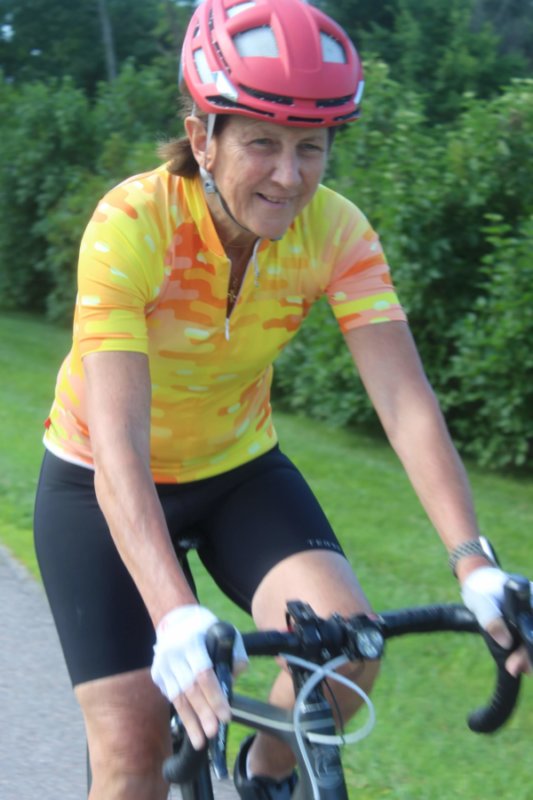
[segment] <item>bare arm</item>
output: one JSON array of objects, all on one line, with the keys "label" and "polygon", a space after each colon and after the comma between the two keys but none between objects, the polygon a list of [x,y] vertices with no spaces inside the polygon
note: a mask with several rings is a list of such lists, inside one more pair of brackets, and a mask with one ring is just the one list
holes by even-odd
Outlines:
[{"label": "bare arm", "polygon": [[166,613],[177,606],[196,602],[179,565],[172,546],[163,513],[150,471],[150,410],[151,386],[147,356],[139,353],[115,352],[103,352],[87,355],[83,361],[87,384],[88,419],[95,464],[95,485],[98,501],[109,525],[116,546],[143,598],[155,627]]},{"label": "bare arm", "polygon": [[[141,595],[156,628],[168,612],[197,602],[184,576],[174,551],[150,470],[150,428],[151,384],[147,356],[137,353],[104,352],[87,355],[83,361],[87,384],[88,419],[95,464],[95,485],[97,497],[117,548]],[[229,720],[229,706],[214,674],[209,668],[195,673],[193,682],[189,684],[175,697],[171,697],[195,746],[201,748],[206,734],[209,738],[216,734],[218,720]],[[182,661],[185,657],[184,645],[178,643],[172,650]],[[167,654],[165,671],[176,670],[176,658],[171,662]]]},{"label": "bare arm", "polygon": [[[403,322],[392,322],[385,324],[372,325],[353,330],[346,335],[346,340],[359,373],[391,444],[399,457],[422,504],[447,549],[451,551],[463,541],[477,537],[479,532],[470,489],[465,470],[449,435],[437,401],[425,375],[408,326]],[[473,556],[459,561],[458,573],[461,580],[477,566],[488,563],[481,557]]]}]

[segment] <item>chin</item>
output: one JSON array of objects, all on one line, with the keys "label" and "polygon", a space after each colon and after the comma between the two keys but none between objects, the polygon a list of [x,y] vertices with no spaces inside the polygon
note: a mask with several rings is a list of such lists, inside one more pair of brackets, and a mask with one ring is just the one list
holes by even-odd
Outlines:
[{"label": "chin", "polygon": [[282,238],[290,227],[293,221],[293,218],[285,224],[271,225],[250,225],[250,229],[254,231],[261,239],[278,240]]}]

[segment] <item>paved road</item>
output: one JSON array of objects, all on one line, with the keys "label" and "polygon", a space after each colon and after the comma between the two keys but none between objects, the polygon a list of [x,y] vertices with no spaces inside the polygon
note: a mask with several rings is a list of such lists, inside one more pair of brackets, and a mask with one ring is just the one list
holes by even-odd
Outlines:
[{"label": "paved road", "polygon": [[42,589],[29,575],[26,570],[11,558],[5,549],[0,548],[0,800],[79,800],[85,797],[85,743],[82,720],[71,691],[68,677],[60,652],[57,638]]},{"label": "paved road", "polygon": [[[5,549],[0,546],[0,608],[3,616],[0,625],[0,800],[82,800],[86,799],[85,780],[85,742],[82,719],[73,695],[44,593],[24,568],[14,561]],[[233,800],[236,795],[230,782],[223,782],[217,789],[217,800]]]}]

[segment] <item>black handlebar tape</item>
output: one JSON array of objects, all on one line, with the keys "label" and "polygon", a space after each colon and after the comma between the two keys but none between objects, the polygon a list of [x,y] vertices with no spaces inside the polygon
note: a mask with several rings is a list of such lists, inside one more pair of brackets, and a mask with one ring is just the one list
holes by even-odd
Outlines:
[{"label": "black handlebar tape", "polygon": [[488,706],[471,714],[468,721],[469,727],[477,733],[492,733],[504,724],[510,717],[517,703],[520,689],[521,677],[513,677],[505,670],[505,662],[510,653],[523,641],[531,658],[533,651],[533,616],[531,606],[531,589],[529,580],[522,575],[510,575],[504,588],[504,598],[503,607],[504,617],[513,635],[513,645],[509,651],[502,648],[484,631],[483,636],[497,665],[498,672],[495,692]]},{"label": "black handlebar tape", "polygon": [[431,633],[447,631],[479,633],[479,627],[473,614],[460,604],[449,604],[409,608],[384,612],[378,619],[381,623],[381,629],[385,639],[411,634]]},{"label": "black handlebar tape", "polygon": [[468,718],[468,727],[476,733],[492,733],[504,725],[513,712],[518,699],[521,680],[510,675],[505,668],[505,661],[516,645],[509,650],[502,648],[487,634],[480,629],[473,615],[463,606],[451,606],[445,607],[437,606],[420,609],[408,609],[398,612],[384,613],[382,617],[384,624],[384,634],[386,638],[415,632],[419,633],[442,630],[469,631],[480,631],[483,635],[487,645],[497,665],[497,677],[495,689],[488,705],[471,713]]},{"label": "black handlebar tape", "polygon": [[[195,779],[206,762],[207,756],[207,745],[201,750],[195,750],[185,730],[179,748],[175,753],[164,761],[163,768],[163,776],[167,782],[177,784],[185,783]],[[227,623],[217,622],[208,631],[206,637],[206,647],[217,672],[217,676],[221,682],[231,681],[231,667],[235,629]],[[230,689],[223,685],[223,689],[229,693]]]},{"label": "black handlebar tape", "polygon": [[205,763],[207,758],[207,746],[200,750],[195,750],[187,734],[184,732],[180,747],[178,751],[164,761],[163,766],[163,776],[168,783],[175,784],[181,784],[193,780],[198,774]]},{"label": "black handlebar tape", "polygon": [[486,643],[497,665],[497,677],[496,686],[492,697],[488,705],[471,713],[468,718],[468,725],[471,730],[477,733],[491,734],[504,725],[510,717],[514,710],[518,699],[521,681],[520,676],[515,677],[506,671],[505,664],[507,658],[514,648],[514,646],[509,650],[505,649],[498,645],[488,633],[482,632]]}]

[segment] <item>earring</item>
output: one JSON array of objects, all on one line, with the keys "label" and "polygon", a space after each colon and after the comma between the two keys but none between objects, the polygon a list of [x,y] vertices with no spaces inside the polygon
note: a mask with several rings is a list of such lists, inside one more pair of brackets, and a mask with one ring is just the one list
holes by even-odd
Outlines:
[{"label": "earring", "polygon": [[214,178],[212,174],[207,170],[201,166],[199,168],[200,175],[203,183],[204,189],[207,194],[214,194],[217,190]]}]

